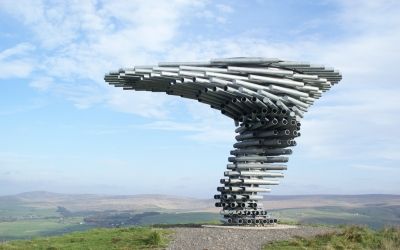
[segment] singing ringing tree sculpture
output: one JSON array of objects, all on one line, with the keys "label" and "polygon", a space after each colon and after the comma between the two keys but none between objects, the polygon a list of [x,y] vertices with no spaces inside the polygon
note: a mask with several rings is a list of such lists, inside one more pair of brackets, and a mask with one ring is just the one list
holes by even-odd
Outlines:
[{"label": "singing ringing tree sculpture", "polygon": [[219,181],[224,185],[217,188],[218,194],[213,197],[218,200],[214,205],[222,208],[223,221],[227,224],[242,225],[263,225],[276,223],[276,219],[269,216],[260,202],[264,197],[258,193],[271,192],[267,186],[280,184],[277,179],[284,176],[280,171],[288,169],[284,163],[288,162],[288,157],[292,152],[291,147],[296,145],[295,138],[300,136],[300,120],[309,107],[326,91],[343,78],[339,72],[327,67],[300,62],[284,61],[279,59],[254,57],[250,58],[241,57],[237,58],[216,59],[206,62],[159,63],[158,66],[137,66],[133,68],[126,68],[111,72],[105,76],[105,81],[112,85],[128,90],[160,92],[196,100],[209,105],[235,121],[237,137],[228,161],[227,169],[224,173],[225,178]]}]

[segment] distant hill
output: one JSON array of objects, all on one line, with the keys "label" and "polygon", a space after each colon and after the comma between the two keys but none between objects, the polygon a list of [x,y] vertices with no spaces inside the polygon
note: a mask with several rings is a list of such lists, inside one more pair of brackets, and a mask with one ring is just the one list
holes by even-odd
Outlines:
[{"label": "distant hill", "polygon": [[60,206],[64,207],[72,211],[96,211],[113,210],[124,211],[128,210],[143,211],[174,211],[178,212],[193,211],[218,211],[212,207],[214,207],[214,203],[212,200],[173,196],[152,194],[130,195],[105,195],[83,194],[62,194],[40,191],[28,192],[15,195],[4,196],[0,196],[0,202],[6,203],[9,202],[23,204],[30,207],[39,208],[54,208]]},{"label": "distant hill", "polygon": [[[214,207],[214,200],[210,199],[200,199],[185,197],[152,194],[130,195],[105,195],[83,194],[63,194],[41,191],[36,191],[7,196],[0,196],[0,202],[14,202],[28,206],[38,208],[54,208],[60,206],[64,207],[72,211],[97,211],[112,210],[123,211],[127,210],[148,211],[165,211],[188,212],[217,212],[220,210]],[[287,196],[267,195],[264,200],[264,208],[269,209],[313,208],[319,207],[336,206],[350,208],[369,206],[400,206],[400,195],[374,194],[367,194],[365,195],[293,195]]]},{"label": "distant hill", "polygon": [[271,195],[265,197],[264,202],[264,206],[269,209],[277,209],[300,208],[322,207],[331,206],[349,207],[378,206],[376,205],[385,206],[400,206],[400,195],[380,194],[366,194],[364,195],[301,195],[279,196]]}]

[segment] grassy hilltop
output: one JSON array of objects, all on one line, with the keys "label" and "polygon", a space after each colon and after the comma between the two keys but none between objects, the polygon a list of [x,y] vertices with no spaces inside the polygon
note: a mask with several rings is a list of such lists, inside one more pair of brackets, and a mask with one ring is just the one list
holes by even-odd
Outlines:
[{"label": "grassy hilltop", "polygon": [[327,249],[351,249],[376,250],[380,249],[385,250],[395,250],[400,249],[400,228],[387,228],[377,231],[372,230],[365,227],[355,226],[349,226],[342,229],[341,232],[318,236],[309,239],[303,238],[297,238],[293,240],[273,242],[265,245],[264,250],[285,250],[308,249],[312,250]]},{"label": "grassy hilltop", "polygon": [[47,237],[38,238],[30,240],[20,240],[8,242],[1,244],[0,242],[0,250],[30,250],[43,249],[50,250],[63,249],[78,250],[91,249],[95,250],[124,249],[161,249],[167,246],[170,237],[171,231],[164,229],[156,229],[145,227],[134,227],[130,228],[102,229],[94,229],[84,232],[77,232],[66,234],[62,236]]},{"label": "grassy hilltop", "polygon": [[[172,238],[173,230],[145,227],[133,227],[131,228],[94,229],[84,232],[76,232],[54,237],[40,238],[29,240],[12,241],[7,243],[0,244],[0,250],[18,250],[43,249],[52,250],[61,249],[82,250],[97,249],[101,250],[116,249],[164,249]],[[335,233],[308,238],[298,238],[287,241],[280,241],[269,243],[264,246],[264,250],[273,250],[308,249],[312,250],[327,249],[379,249],[392,250],[399,249],[400,243],[400,229],[390,228],[375,231],[365,227],[353,226],[348,226]]]}]

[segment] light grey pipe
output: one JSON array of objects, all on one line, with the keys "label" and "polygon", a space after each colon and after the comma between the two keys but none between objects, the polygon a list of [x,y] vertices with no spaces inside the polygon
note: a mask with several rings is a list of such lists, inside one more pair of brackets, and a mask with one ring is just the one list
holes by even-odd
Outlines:
[{"label": "light grey pipe", "polygon": [[265,164],[247,163],[243,163],[245,164],[227,164],[227,169],[233,169],[231,170],[238,169],[253,169],[272,170],[286,170],[287,168],[287,166],[286,165],[276,164],[269,164],[263,163]]},{"label": "light grey pipe", "polygon": [[249,184],[266,185],[278,185],[279,183],[279,181],[273,180],[257,179],[242,179],[242,183],[245,184]]},{"label": "light grey pipe", "polygon": [[244,67],[228,66],[228,70],[231,71],[241,72],[250,73],[257,73],[271,75],[275,75],[284,76],[288,75],[289,76],[293,75],[293,71],[289,70],[284,70],[273,68],[260,68],[248,67]]},{"label": "light grey pipe", "polygon": [[290,79],[279,78],[264,76],[250,74],[248,79],[261,81],[263,82],[277,84],[285,86],[294,87],[300,87],[304,86],[304,83],[299,81],[290,80]]},{"label": "light grey pipe", "polygon": [[263,156],[257,155],[259,156],[245,156],[229,157],[228,160],[230,162],[243,162],[256,161],[266,163],[282,162],[286,162],[288,161],[288,157],[278,156]]}]

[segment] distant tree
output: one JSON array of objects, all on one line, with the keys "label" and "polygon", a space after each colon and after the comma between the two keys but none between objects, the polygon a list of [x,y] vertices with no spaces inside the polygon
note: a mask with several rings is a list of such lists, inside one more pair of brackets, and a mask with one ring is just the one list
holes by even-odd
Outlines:
[{"label": "distant tree", "polygon": [[58,206],[56,212],[60,213],[63,217],[68,217],[72,215],[72,212],[65,208],[66,207]]}]

